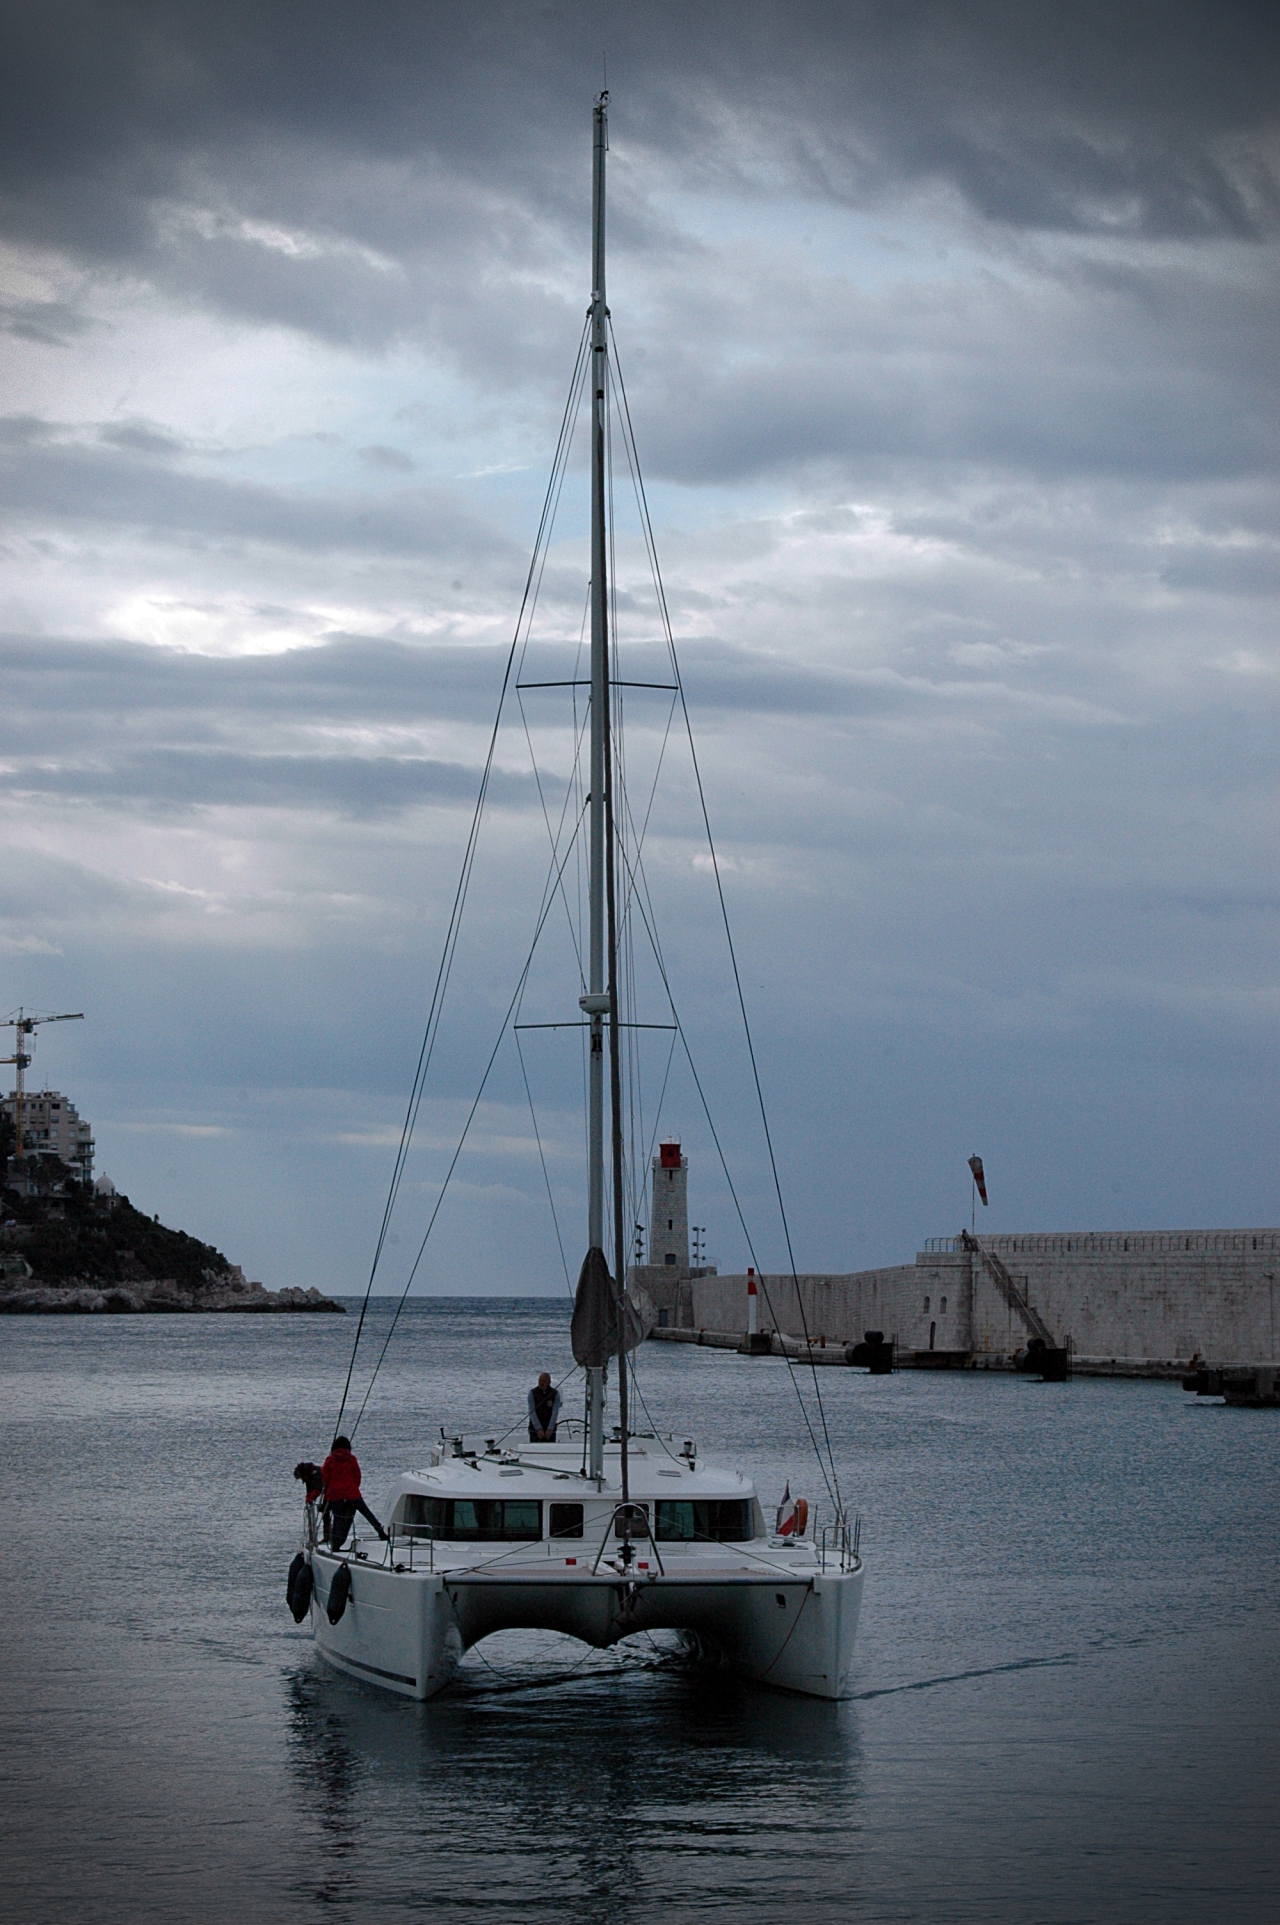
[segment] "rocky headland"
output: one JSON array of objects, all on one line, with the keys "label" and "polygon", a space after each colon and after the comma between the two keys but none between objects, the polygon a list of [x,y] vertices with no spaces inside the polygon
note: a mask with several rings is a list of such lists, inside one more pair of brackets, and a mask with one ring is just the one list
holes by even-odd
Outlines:
[{"label": "rocky headland", "polygon": [[249,1279],[217,1249],[136,1210],[125,1195],[64,1180],[57,1188],[32,1193],[33,1184],[0,1189],[0,1314],[65,1313],[202,1313],[343,1312],[343,1306],[314,1289],[286,1288],[274,1292]]}]

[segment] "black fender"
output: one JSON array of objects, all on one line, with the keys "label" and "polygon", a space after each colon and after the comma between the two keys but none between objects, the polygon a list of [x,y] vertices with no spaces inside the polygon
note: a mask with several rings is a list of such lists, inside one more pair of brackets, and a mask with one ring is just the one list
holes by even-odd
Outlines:
[{"label": "black fender", "polygon": [[288,1605],[296,1623],[301,1623],[309,1611],[313,1588],[313,1575],[310,1563],[304,1552],[298,1551],[290,1566],[287,1580],[286,1595]]},{"label": "black fender", "polygon": [[352,1577],[349,1563],[343,1561],[339,1566],[330,1586],[327,1604],[327,1616],[331,1625],[336,1625],[344,1614],[352,1589]]}]

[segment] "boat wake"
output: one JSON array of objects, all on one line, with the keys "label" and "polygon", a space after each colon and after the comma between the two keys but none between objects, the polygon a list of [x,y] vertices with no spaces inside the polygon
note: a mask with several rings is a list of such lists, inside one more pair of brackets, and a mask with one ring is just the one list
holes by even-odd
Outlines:
[{"label": "boat wake", "polygon": [[941,1686],[983,1678],[1022,1672],[1040,1668],[1052,1668],[1074,1665],[1079,1661],[1076,1653],[1066,1653],[1051,1657],[1023,1659],[993,1666],[972,1669],[952,1674],[864,1691],[851,1694],[851,1702],[866,1701],[892,1695],[931,1689]]}]

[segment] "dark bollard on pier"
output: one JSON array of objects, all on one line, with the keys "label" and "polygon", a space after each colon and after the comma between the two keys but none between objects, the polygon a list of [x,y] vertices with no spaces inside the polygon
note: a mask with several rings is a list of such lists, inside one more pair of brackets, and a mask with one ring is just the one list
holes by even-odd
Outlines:
[{"label": "dark bollard on pier", "polygon": [[886,1340],[882,1331],[864,1331],[864,1341],[845,1347],[845,1360],[849,1365],[867,1367],[871,1374],[890,1374],[896,1367],[895,1351],[896,1347],[893,1339]]},{"label": "dark bollard on pier", "polygon": [[1182,1379],[1182,1389],[1197,1396],[1222,1397],[1228,1406],[1240,1408],[1280,1408],[1280,1366],[1266,1365],[1231,1367],[1213,1367],[1201,1365]]},{"label": "dark bollard on pier", "polygon": [[1045,1383],[1059,1383],[1069,1381],[1072,1374],[1072,1354],[1070,1342],[1063,1346],[1050,1346],[1040,1337],[1032,1337],[1025,1350],[1015,1355],[1014,1366],[1019,1373],[1038,1376]]}]

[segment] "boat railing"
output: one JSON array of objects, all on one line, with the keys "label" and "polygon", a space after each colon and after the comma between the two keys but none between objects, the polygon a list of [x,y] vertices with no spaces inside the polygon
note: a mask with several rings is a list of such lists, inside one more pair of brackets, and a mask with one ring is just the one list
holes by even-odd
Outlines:
[{"label": "boat railing", "polygon": [[[625,1526],[629,1526],[631,1518],[640,1507],[630,1502],[618,1504],[614,1507],[607,1524],[592,1569],[592,1576],[596,1575],[618,1520],[626,1514]],[[666,1576],[665,1566],[655,1538],[649,1528],[647,1514],[645,1514],[645,1528],[643,1534],[657,1561],[660,1574]],[[624,1538],[625,1545],[631,1544],[629,1535]]]},{"label": "boat railing", "polygon": [[826,1573],[828,1552],[838,1560],[837,1569],[844,1571],[856,1567],[860,1562],[860,1550],[861,1514],[855,1514],[851,1521],[847,1513],[839,1512],[834,1527],[824,1527],[821,1536],[819,1551],[821,1570]]},{"label": "boat railing", "polygon": [[[415,1552],[418,1542],[425,1541],[428,1552],[428,1570],[434,1573],[434,1537],[423,1538],[421,1531],[398,1529],[395,1521],[390,1521],[387,1528],[387,1546],[390,1563],[393,1569],[406,1567],[397,1566],[397,1539],[402,1547],[408,1545],[407,1569],[411,1574],[415,1569]],[[399,1555],[404,1556],[403,1547]]]}]

